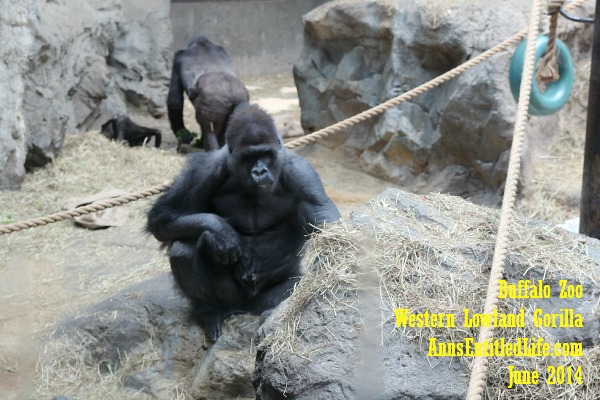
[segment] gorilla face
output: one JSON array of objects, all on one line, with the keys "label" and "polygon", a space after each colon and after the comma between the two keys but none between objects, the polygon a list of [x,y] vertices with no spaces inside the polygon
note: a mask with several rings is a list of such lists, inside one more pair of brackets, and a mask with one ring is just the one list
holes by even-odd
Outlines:
[{"label": "gorilla face", "polygon": [[237,179],[242,187],[248,192],[256,196],[263,196],[271,193],[275,190],[282,169],[283,151],[281,140],[271,118],[265,111],[254,105],[244,105],[237,107],[230,119],[226,132],[226,139],[230,153],[228,162],[230,171]]},{"label": "gorilla face", "polygon": [[231,154],[233,161],[233,170],[239,179],[242,186],[250,193],[261,197],[269,194],[273,192],[279,179],[281,171],[281,164],[278,158],[278,149],[270,145],[258,145],[244,148],[239,151],[234,150]]}]

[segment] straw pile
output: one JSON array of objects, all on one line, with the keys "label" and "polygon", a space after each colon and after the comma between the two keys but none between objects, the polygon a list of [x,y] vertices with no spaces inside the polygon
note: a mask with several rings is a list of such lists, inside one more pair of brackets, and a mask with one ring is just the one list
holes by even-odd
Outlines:
[{"label": "straw pile", "polygon": [[583,157],[585,144],[587,106],[589,87],[590,61],[586,61],[577,67],[573,90],[568,103],[558,114],[560,121],[560,128],[542,132],[530,132],[534,137],[530,138],[529,151],[531,155],[531,163],[532,177],[531,181],[526,183],[526,191],[520,202],[522,212],[530,217],[558,224],[579,216],[579,210],[581,195]]}]

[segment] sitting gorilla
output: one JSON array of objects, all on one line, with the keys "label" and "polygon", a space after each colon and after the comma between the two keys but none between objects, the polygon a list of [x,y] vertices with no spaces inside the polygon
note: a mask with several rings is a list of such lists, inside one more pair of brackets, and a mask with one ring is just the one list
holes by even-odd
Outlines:
[{"label": "sitting gorilla", "polygon": [[102,134],[108,138],[114,140],[127,141],[131,147],[136,146],[142,146],[145,142],[154,136],[154,143],[156,148],[160,147],[162,137],[160,131],[156,129],[143,127],[136,124],[126,116],[122,115],[117,115],[103,125],[101,129]]},{"label": "sitting gorilla", "polygon": [[[225,132],[228,118],[238,104],[248,102],[249,98],[247,90],[234,73],[229,56],[222,47],[213,43],[204,36],[196,34],[190,39],[185,48],[175,54],[170,85],[167,102],[168,114],[173,133],[177,136],[188,136],[183,120],[184,90],[196,110],[196,119],[201,129],[203,146],[205,150],[216,150],[223,146],[225,141]],[[179,139],[183,143],[187,143],[185,139]]]},{"label": "sitting gorilla", "polygon": [[327,196],[317,173],[307,161],[283,147],[271,117],[258,107],[246,104],[237,108],[231,117],[226,133],[227,145],[216,152],[196,153],[190,156],[186,168],[174,182],[172,188],[159,198],[148,213],[147,230],[169,248],[170,265],[178,286],[192,301],[194,315],[210,339],[216,340],[220,334],[222,321],[232,314],[248,312],[258,314],[271,309],[287,298],[301,274],[300,265],[301,253],[307,238],[316,225],[337,220],[340,216],[336,207]]}]

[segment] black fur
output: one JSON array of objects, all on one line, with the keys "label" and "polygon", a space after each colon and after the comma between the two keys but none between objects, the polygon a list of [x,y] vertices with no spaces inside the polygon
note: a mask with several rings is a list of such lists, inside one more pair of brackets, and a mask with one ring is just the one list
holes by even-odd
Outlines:
[{"label": "black fur", "polygon": [[172,131],[176,135],[181,131],[187,132],[183,119],[184,92],[186,92],[196,111],[196,119],[201,128],[203,145],[206,150],[215,150],[223,146],[225,142],[224,134],[229,116],[236,106],[249,101],[249,96],[245,87],[237,77],[233,70],[230,58],[223,48],[213,43],[206,37],[198,34],[189,39],[187,46],[175,54],[173,63],[171,80],[167,102],[168,113]]},{"label": "black fur", "polygon": [[308,162],[284,148],[269,116],[258,107],[247,105],[237,109],[232,116],[226,133],[228,145],[217,151],[190,155],[185,168],[169,190],[159,198],[149,212],[147,228],[157,239],[168,246],[172,272],[179,287],[192,301],[194,313],[210,338],[214,340],[219,336],[222,321],[232,314],[247,312],[259,314],[274,307],[287,297],[300,276],[301,253],[308,235],[321,223],[337,220],[340,216],[336,207],[326,195],[318,174]]},{"label": "black fur", "polygon": [[146,140],[150,140],[150,138],[154,137],[156,148],[160,147],[162,138],[161,133],[158,129],[148,128],[137,125],[126,116],[122,115],[117,115],[107,122],[102,127],[102,133],[110,139],[129,142],[128,143],[131,147],[136,146],[142,146]]}]

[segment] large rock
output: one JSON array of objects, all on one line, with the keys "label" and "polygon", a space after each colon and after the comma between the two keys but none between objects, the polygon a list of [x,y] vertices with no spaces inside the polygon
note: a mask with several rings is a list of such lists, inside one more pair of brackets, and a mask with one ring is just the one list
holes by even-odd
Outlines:
[{"label": "large rock", "polygon": [[[294,73],[302,110],[302,124],[305,131],[313,131],[350,117],[416,87],[461,64],[498,44],[527,26],[530,3],[511,0],[500,2],[426,2],[418,0],[393,1],[379,0],[345,1],[330,1],[304,16],[305,44],[302,56],[295,66]],[[507,72],[511,51],[505,51],[438,88],[431,90],[376,117],[346,130],[329,140],[330,145],[343,145],[350,156],[358,158],[361,167],[372,174],[424,193],[434,190],[460,195],[495,194],[503,186],[517,107],[509,91]],[[591,32],[584,24],[570,25],[561,20],[560,28],[564,31],[575,57],[587,57]],[[557,117],[537,118],[531,131],[539,131],[541,136],[556,131]]]},{"label": "large rock", "polygon": [[0,137],[14,137],[14,151],[0,151],[0,162],[6,159],[1,165],[0,188],[18,188],[23,178],[23,153],[27,154],[24,167],[28,169],[41,166],[55,158],[61,146],[65,134],[82,132],[99,127],[116,113],[128,114],[128,108],[148,112],[158,118],[165,113],[165,95],[169,82],[171,30],[169,16],[169,0],[154,0],[143,3],[143,8],[134,0],[56,0],[49,1],[9,2],[3,6],[3,15],[0,27],[5,33],[4,37],[14,37],[16,40],[3,40],[0,46],[1,54],[9,54],[8,70],[0,73],[0,92],[19,106],[1,110],[11,118],[2,118]]},{"label": "large rock", "polygon": [[23,107],[23,97],[25,89],[24,75],[27,69],[27,60],[33,41],[30,25],[34,17],[33,12],[34,0],[2,3],[2,13],[0,13],[0,37],[2,38],[0,46],[0,57],[3,61],[0,65],[0,125],[0,189],[17,189],[25,174],[26,142],[26,122]]},{"label": "large rock", "polygon": [[[352,214],[349,224],[329,227],[311,241],[312,254],[307,262],[314,261],[293,294],[262,326],[263,337],[257,359],[254,384],[257,389],[257,400],[292,399],[428,399],[432,400],[463,399],[467,388],[472,357],[428,357],[430,339],[457,343],[466,338],[477,338],[478,328],[464,327],[463,308],[472,313],[482,313],[493,254],[498,220],[498,211],[476,206],[460,198],[438,194],[425,197],[391,189]],[[514,341],[518,338],[542,338],[548,342],[582,343],[585,357],[552,358],[491,357],[486,391],[490,398],[554,398],[556,387],[544,384],[522,387],[506,392],[508,381],[507,366],[540,371],[540,381],[545,380],[547,366],[566,365],[583,366],[584,383],[563,388],[576,398],[598,397],[600,385],[598,369],[600,358],[600,288],[600,263],[588,256],[599,249],[600,241],[576,236],[541,223],[530,223],[517,216],[513,226],[504,277],[511,284],[526,280],[551,285],[551,297],[542,299],[499,299],[499,312],[525,312],[525,328],[495,328],[494,337]],[[394,308],[406,308],[415,313],[442,313],[456,315],[456,328],[405,328],[396,326]],[[581,315],[583,327],[535,328],[532,317],[535,309],[558,314],[567,309]],[[581,298],[560,298],[560,278],[581,286]]]},{"label": "large rock", "polygon": [[38,383],[38,393],[44,396],[65,395],[71,398],[100,399],[109,397],[123,399],[127,398],[165,400],[177,398],[210,399],[254,399],[254,390],[251,383],[254,366],[256,336],[259,325],[259,317],[247,315],[233,316],[225,322],[222,335],[216,343],[209,345],[205,340],[203,331],[189,319],[187,302],[173,290],[175,289],[169,273],[164,273],[139,284],[131,286],[122,292],[81,312],[80,316],[57,326],[44,345],[45,350],[39,365],[45,372]]}]

